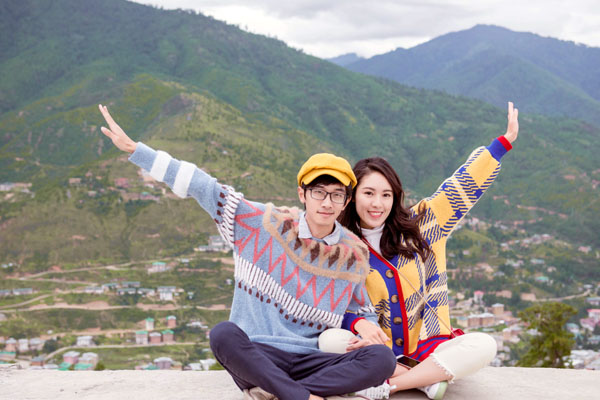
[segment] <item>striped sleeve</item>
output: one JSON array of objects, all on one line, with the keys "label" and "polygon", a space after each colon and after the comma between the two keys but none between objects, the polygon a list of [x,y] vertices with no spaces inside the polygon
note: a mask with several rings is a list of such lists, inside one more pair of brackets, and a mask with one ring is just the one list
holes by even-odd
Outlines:
[{"label": "striped sleeve", "polygon": [[156,180],[167,184],[177,196],[181,198],[192,197],[205,209],[214,220],[221,235],[229,245],[233,247],[234,233],[234,218],[238,204],[244,196],[229,186],[218,183],[216,179],[206,173],[193,164],[188,162],[175,159],[165,152],[157,151],[142,143],[138,143],[135,152],[130,156],[129,160],[139,167],[149,172],[150,176]]},{"label": "striped sleeve", "polygon": [[[425,200],[428,209],[425,219],[421,221],[422,231],[426,231],[428,236],[448,236],[460,221],[476,203],[496,178],[500,170],[500,159],[510,148],[500,138],[495,140],[487,147],[481,147],[474,150],[465,163],[455,171],[453,175],[446,179],[434,194]],[[433,223],[425,229],[422,224]]]}]

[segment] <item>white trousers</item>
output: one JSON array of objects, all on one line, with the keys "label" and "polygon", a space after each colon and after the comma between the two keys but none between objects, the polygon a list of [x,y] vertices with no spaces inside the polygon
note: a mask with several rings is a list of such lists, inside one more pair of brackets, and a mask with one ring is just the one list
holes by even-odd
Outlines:
[{"label": "white trousers", "polygon": [[[455,379],[459,379],[474,373],[487,365],[494,359],[497,349],[496,341],[490,336],[486,334],[478,332],[465,334],[444,342],[437,347],[430,355],[438,366],[442,368],[450,378],[451,382]],[[325,352],[340,353],[345,353],[348,342],[354,336],[350,331],[342,329],[326,329],[319,337],[318,341],[320,350]]]}]

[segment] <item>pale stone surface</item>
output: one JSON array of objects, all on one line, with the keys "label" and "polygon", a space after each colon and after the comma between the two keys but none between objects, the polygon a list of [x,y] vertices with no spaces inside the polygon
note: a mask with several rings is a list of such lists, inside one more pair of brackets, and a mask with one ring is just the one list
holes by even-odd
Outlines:
[{"label": "pale stone surface", "polygon": [[[44,399],[79,400],[114,399],[126,399],[163,400],[167,399],[188,400],[242,400],[242,395],[226,372],[220,371],[201,372],[183,371],[135,371],[131,370],[94,372],[90,371],[63,371],[19,370],[2,366],[0,370],[0,399],[25,399],[29,400]],[[545,399],[600,399],[600,371],[523,368],[494,368],[488,367],[473,375],[457,382],[449,387],[444,400],[473,399],[498,400]],[[427,399],[423,393],[414,390],[395,394],[392,399],[422,400]]]}]

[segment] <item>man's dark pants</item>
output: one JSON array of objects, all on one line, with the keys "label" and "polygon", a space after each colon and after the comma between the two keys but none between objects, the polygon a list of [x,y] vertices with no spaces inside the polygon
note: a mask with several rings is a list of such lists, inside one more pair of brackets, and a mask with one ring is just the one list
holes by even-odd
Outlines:
[{"label": "man's dark pants", "polygon": [[289,353],[265,344],[251,342],[245,332],[232,322],[221,322],[210,331],[210,346],[217,360],[230,374],[241,390],[257,386],[283,400],[306,400],[312,394],[323,397],[348,393],[379,385],[392,375],[396,366],[396,359],[391,349],[384,345],[372,345],[344,354],[316,352],[309,354]]}]

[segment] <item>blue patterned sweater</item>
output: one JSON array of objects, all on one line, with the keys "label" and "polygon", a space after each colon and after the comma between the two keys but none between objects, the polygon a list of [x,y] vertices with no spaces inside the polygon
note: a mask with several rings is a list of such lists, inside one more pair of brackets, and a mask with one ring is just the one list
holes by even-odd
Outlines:
[{"label": "blue patterned sweater", "polygon": [[296,208],[279,208],[272,205],[248,201],[231,187],[224,185],[191,163],[177,160],[164,152],[154,150],[139,142],[136,150],[130,157],[130,161],[149,172],[154,179],[166,183],[178,197],[193,197],[213,218],[222,237],[233,250],[235,265],[235,285],[230,320],[246,332],[252,341],[267,344],[288,352],[305,354],[318,351],[317,340],[320,333],[329,327],[340,327],[346,310],[353,312],[368,309],[368,298],[364,284],[369,270],[367,247],[353,234],[344,228],[338,243],[330,246],[316,239],[302,239],[298,237],[298,221],[300,210]]}]

